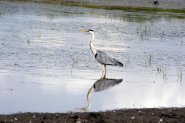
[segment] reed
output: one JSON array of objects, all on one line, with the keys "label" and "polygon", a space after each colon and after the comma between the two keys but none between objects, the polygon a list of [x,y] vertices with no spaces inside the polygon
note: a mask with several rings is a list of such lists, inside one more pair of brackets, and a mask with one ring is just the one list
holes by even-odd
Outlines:
[{"label": "reed", "polygon": [[148,65],[151,66],[152,62],[152,54],[149,54],[148,57]]}]

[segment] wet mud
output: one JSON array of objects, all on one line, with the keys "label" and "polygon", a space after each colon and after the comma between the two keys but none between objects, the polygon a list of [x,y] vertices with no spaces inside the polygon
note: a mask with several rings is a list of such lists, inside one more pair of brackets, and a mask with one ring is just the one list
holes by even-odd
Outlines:
[{"label": "wet mud", "polygon": [[[91,9],[79,7],[64,6],[56,4],[49,4],[22,2],[10,2],[0,1],[0,97],[0,114],[10,114],[18,112],[48,112],[52,113],[59,112],[76,112],[76,109],[87,107],[89,112],[95,111],[102,111],[127,108],[127,109],[138,108],[182,107],[185,107],[185,96],[184,92],[185,88],[184,80],[185,72],[185,15],[181,13],[162,13],[134,12],[110,10]],[[90,51],[89,46],[89,35],[78,31],[83,28],[95,30],[95,48],[102,50],[124,63],[125,68],[113,67],[107,67],[107,79],[103,80],[99,79],[101,75],[101,68]],[[75,121],[82,115],[86,116],[90,113],[81,114],[73,121]],[[98,115],[97,119],[102,119],[101,112]],[[15,114],[20,116],[27,114]],[[40,123],[44,119],[40,117]],[[119,116],[124,118],[124,115]],[[47,114],[48,116],[54,114]]]},{"label": "wet mud", "polygon": [[0,122],[3,123],[181,123],[185,121],[185,108],[165,108],[163,109],[133,109],[117,110],[102,112],[93,112],[73,113],[25,113],[21,113],[6,115],[0,115]]}]

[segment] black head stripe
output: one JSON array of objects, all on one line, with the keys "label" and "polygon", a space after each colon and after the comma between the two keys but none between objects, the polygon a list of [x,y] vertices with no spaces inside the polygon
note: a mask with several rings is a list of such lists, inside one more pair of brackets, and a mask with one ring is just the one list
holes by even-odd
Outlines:
[{"label": "black head stripe", "polygon": [[96,52],[95,57],[96,58],[98,54]]},{"label": "black head stripe", "polygon": [[93,86],[94,90],[96,88],[94,83]]},{"label": "black head stripe", "polygon": [[90,29],[87,31],[91,31],[94,32],[92,31],[94,30]]}]

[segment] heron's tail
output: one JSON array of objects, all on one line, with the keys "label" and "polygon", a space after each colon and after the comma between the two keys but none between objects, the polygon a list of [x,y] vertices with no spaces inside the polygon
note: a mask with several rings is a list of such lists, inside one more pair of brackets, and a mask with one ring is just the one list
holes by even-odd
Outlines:
[{"label": "heron's tail", "polygon": [[116,61],[115,65],[118,66],[123,67],[123,64],[121,62],[117,61]]}]

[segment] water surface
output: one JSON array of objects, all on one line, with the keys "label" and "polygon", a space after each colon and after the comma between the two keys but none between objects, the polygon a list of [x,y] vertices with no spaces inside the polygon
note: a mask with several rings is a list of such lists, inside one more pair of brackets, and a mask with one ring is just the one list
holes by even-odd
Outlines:
[{"label": "water surface", "polygon": [[[173,107],[185,107],[185,86],[184,82],[185,64],[185,14],[134,12],[100,10],[75,7],[69,7],[58,5],[53,5],[33,3],[0,2],[0,3],[0,113],[31,112],[59,112],[78,111],[89,104],[87,111],[95,111],[110,110],[124,108]],[[120,83],[111,85],[105,80],[101,83],[100,79],[101,75],[101,68],[94,58],[89,48],[89,43],[90,35],[78,31],[83,28],[92,29],[95,31],[95,47],[105,51],[120,61],[124,63],[125,68],[113,67],[108,67],[107,78],[114,80],[118,80],[123,79]],[[99,81],[99,91],[90,91],[90,97],[88,94],[96,81]],[[87,98],[87,94],[90,100],[90,104]]]}]

